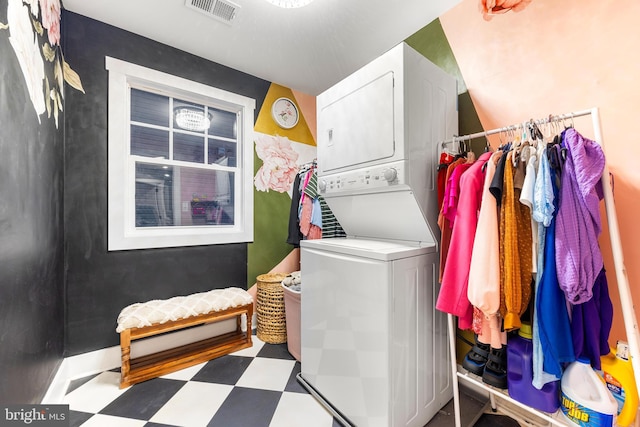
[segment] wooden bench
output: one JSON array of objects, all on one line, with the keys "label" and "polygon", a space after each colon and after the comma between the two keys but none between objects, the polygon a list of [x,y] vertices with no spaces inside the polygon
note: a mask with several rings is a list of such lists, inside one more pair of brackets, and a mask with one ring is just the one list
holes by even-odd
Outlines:
[{"label": "wooden bench", "polygon": [[[239,288],[226,288],[185,296],[133,304],[123,309],[118,317],[118,326],[116,331],[120,333],[121,355],[121,374],[120,389],[134,384],[191,366],[252,346],[251,325],[253,310],[253,299],[249,293]],[[133,358],[131,358],[131,345],[132,341],[202,325],[223,321],[232,318],[237,319],[234,331],[184,345]],[[246,331],[242,332],[241,323],[242,316],[246,316]]]}]

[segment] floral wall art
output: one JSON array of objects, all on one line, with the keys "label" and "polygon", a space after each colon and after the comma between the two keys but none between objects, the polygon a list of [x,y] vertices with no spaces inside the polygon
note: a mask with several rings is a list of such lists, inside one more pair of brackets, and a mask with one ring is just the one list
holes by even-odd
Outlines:
[{"label": "floral wall art", "polygon": [[59,113],[63,111],[64,87],[64,81],[72,87],[84,93],[80,78],[71,68],[64,58],[60,43],[61,0],[8,0],[6,23],[0,22],[0,29],[8,33],[8,37],[22,71],[29,95],[40,124],[42,115],[46,113],[48,119],[54,118],[57,129]]},{"label": "floral wall art", "polygon": [[259,191],[266,191],[273,190],[282,193],[289,191],[293,183],[299,168],[297,163],[299,155],[293,148],[291,142],[287,137],[258,134],[255,145],[257,156],[264,162],[257,172],[254,178],[255,187]]}]

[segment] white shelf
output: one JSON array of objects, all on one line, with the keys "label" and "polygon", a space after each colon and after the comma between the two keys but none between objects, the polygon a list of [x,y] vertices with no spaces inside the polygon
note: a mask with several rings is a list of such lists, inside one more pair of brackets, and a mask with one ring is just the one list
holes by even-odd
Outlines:
[{"label": "white shelf", "polygon": [[[489,393],[491,401],[491,408],[496,411],[497,405],[495,398],[504,400],[532,414],[537,418],[546,422],[546,425],[551,426],[551,425],[563,427],[571,426],[564,417],[560,409],[553,413],[549,413],[537,410],[516,400],[509,396],[507,390],[497,388],[484,383],[480,377],[468,372],[458,365],[457,379],[468,383],[475,388],[479,388]],[[538,426],[540,423],[521,418],[517,413],[508,410],[508,408],[502,407],[503,412],[522,423]]]}]

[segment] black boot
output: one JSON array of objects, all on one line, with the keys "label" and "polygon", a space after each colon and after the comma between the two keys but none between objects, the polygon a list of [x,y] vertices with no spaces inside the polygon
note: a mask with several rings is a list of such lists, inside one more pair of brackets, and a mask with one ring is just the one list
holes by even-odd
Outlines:
[{"label": "black boot", "polygon": [[506,347],[504,344],[501,349],[491,348],[482,376],[483,382],[500,389],[507,389],[507,360]]},{"label": "black boot", "polygon": [[475,344],[472,348],[466,355],[462,363],[463,368],[472,373],[476,375],[481,376],[483,373],[487,359],[489,355],[490,345],[479,342],[476,335]]}]

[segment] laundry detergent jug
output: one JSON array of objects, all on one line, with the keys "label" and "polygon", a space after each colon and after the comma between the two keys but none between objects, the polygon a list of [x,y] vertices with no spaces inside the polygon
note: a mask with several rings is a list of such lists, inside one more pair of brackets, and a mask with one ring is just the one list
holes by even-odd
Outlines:
[{"label": "laundry detergent jug", "polygon": [[607,387],[617,402],[617,417],[616,422],[619,427],[627,427],[631,425],[635,419],[638,408],[638,392],[633,369],[631,363],[628,359],[628,344],[619,340],[616,351],[612,350],[608,355],[601,357],[602,377]]},{"label": "laundry detergent jug", "polygon": [[510,335],[508,338],[507,351],[507,378],[508,390],[510,397],[524,404],[548,413],[552,413],[556,412],[560,405],[560,381],[554,381],[546,384],[540,389],[535,388],[532,384],[533,378],[533,361],[532,326],[524,321],[517,334]]},{"label": "laundry detergent jug", "polygon": [[562,393],[561,402],[562,413],[570,425],[582,427],[613,427],[618,409],[618,404],[600,377],[591,367],[588,359],[580,358],[568,366],[564,372],[561,381],[561,389]]}]

